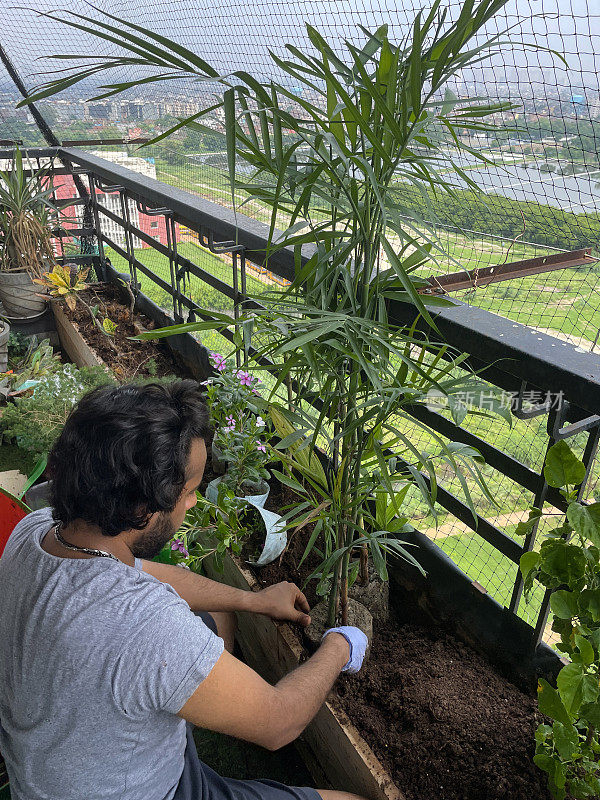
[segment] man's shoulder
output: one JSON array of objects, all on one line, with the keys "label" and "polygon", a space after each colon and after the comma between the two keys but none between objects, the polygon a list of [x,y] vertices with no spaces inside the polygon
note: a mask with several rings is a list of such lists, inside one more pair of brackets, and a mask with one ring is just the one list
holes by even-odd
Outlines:
[{"label": "man's shoulder", "polygon": [[4,553],[8,556],[14,548],[24,541],[29,539],[37,533],[41,531],[47,532],[53,521],[52,508],[43,508],[32,512],[27,515],[15,526],[8,539]]}]

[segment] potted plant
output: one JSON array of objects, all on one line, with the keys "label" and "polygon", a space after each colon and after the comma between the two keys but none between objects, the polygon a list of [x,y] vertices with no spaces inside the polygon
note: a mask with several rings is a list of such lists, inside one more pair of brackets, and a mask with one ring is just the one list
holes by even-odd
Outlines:
[{"label": "potted plant", "polygon": [[286,527],[280,515],[264,508],[270,493],[268,480],[272,477],[265,464],[269,460],[271,432],[270,427],[260,415],[257,403],[263,404],[258,387],[261,381],[246,370],[231,366],[220,353],[211,353],[210,358],[216,374],[206,381],[211,420],[216,428],[212,444],[212,469],[219,475],[207,485],[206,498],[217,506],[223,501],[227,506],[229,493],[241,502],[247,513],[257,513],[262,520],[266,534],[260,555],[255,563],[261,566],[270,563],[281,555],[287,544]]},{"label": "potted plant", "polygon": [[[227,427],[231,428],[231,433],[235,428],[235,420],[239,418],[248,411],[256,417],[259,413],[258,408],[255,403],[258,392],[258,385],[261,381],[242,370],[232,367],[225,357],[219,353],[211,352],[209,356],[215,374],[206,381],[206,390],[211,422],[218,432]],[[219,441],[221,437],[217,435],[213,440],[211,448],[212,464],[213,471],[219,475],[223,475],[227,469],[227,463]],[[233,420],[234,428],[230,427]]]},{"label": "potted plant", "polygon": [[47,169],[31,170],[29,174],[24,168],[22,152],[17,148],[15,152],[12,169],[0,173],[0,297],[6,313],[12,317],[24,317],[31,316],[44,310],[46,300],[38,294],[32,279],[39,279],[52,268],[55,262],[51,241],[52,234],[51,213],[57,211],[50,199],[52,188]]}]

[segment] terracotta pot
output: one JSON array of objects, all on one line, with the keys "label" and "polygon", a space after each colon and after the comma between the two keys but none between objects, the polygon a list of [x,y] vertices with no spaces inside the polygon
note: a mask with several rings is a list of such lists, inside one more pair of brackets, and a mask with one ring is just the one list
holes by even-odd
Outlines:
[{"label": "terracotta pot", "polygon": [[28,317],[43,312],[48,301],[38,296],[42,289],[34,284],[28,272],[8,272],[0,271],[0,297],[7,316],[18,317]]}]

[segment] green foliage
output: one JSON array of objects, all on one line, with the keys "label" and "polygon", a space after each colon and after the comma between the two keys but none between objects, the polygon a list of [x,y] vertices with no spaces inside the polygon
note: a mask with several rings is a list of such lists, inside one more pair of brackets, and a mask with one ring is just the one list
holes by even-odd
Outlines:
[{"label": "green foliage", "polygon": [[22,359],[28,351],[31,342],[31,338],[19,332],[10,331],[8,345],[8,351],[9,367],[14,368]]},{"label": "green foliage", "polygon": [[212,502],[197,492],[197,504],[188,511],[183,525],[173,540],[166,545],[156,559],[164,563],[177,564],[188,567],[194,571],[200,571],[201,563],[207,556],[213,556],[216,568],[222,572],[224,554],[229,551],[239,556],[244,538],[248,535],[249,531],[242,522],[246,504],[235,496],[233,490],[220,482],[216,502]]},{"label": "green foliage", "polygon": [[[552,726],[540,725],[537,730],[535,763],[548,774],[548,786],[556,800],[564,800],[568,791],[573,798],[598,797],[600,790],[600,740],[598,731],[600,717],[600,503],[585,505],[578,500],[577,487],[585,478],[585,467],[564,441],[559,441],[548,450],[544,473],[549,483],[560,490],[569,503],[565,522],[547,533],[539,552],[523,553],[520,566],[525,582],[526,592],[530,593],[535,578],[546,588],[554,590],[550,602],[553,618],[552,629],[561,636],[558,647],[571,660],[558,674],[556,690],[543,679],[538,683],[539,710],[554,721]],[[540,512],[534,508],[533,517],[538,520]]]},{"label": "green foliage", "polygon": [[31,164],[24,166],[22,152],[17,147],[10,171],[0,171],[0,269],[8,271],[27,271],[34,277],[41,277],[48,266],[53,264],[54,256],[51,244],[51,230],[50,211],[58,215],[58,211],[51,201],[51,196],[53,189],[47,168],[34,170]]},{"label": "green foliage", "polygon": [[[477,237],[476,231],[483,231],[487,234],[509,239],[523,236],[524,224],[526,241],[550,247],[572,250],[587,247],[596,247],[600,238],[600,214],[596,212],[590,213],[576,213],[534,201],[517,200],[491,193],[482,198],[481,193],[472,189],[455,189],[451,195],[428,189],[424,195],[422,190],[406,182],[397,187],[398,210],[418,220],[423,218],[451,227],[466,231],[469,236]],[[511,287],[498,289],[498,294],[514,299],[519,291]]]},{"label": "green foliage", "polygon": [[[461,165],[465,154],[483,164],[487,159],[458,136],[465,130],[483,132],[494,130],[489,117],[510,107],[506,103],[485,104],[479,99],[459,101],[447,87],[457,73],[493,54],[500,37],[482,40],[479,34],[507,0],[467,1],[454,22],[449,22],[439,0],[427,11],[418,13],[411,31],[400,45],[389,40],[387,25],[373,32],[365,30],[363,47],[347,42],[342,57],[308,24],[309,53],[288,44],[286,56],[270,55],[286,80],[262,84],[244,70],[223,78],[198,55],[162,35],[110,15],[90,20],[72,12],[57,16],[72,28],[90,30],[135,55],[136,62],[155,70],[146,81],[163,80],[166,73],[221,84],[226,91],[214,105],[176,124],[153,142],[183,128],[207,134],[202,118],[219,109],[225,115],[225,148],[234,207],[239,193],[270,208],[267,258],[284,248],[294,248],[298,258],[295,279],[286,291],[261,293],[261,305],[236,320],[212,312],[212,321],[175,326],[162,334],[233,326],[242,351],[256,331],[254,360],[260,365],[268,359],[275,363],[277,379],[269,400],[294,428],[294,440],[279,448],[289,481],[310,486],[300,525],[320,514],[321,586],[330,586],[330,624],[338,612],[345,623],[354,547],[367,549],[381,578],[387,577],[385,550],[413,560],[396,539],[407,523],[403,511],[406,484],[416,487],[433,513],[437,490],[436,463],[456,474],[469,507],[476,513],[468,482],[472,479],[493,503],[480,468],[481,458],[474,449],[436,437],[433,451],[421,451],[402,430],[404,405],[425,401],[431,388],[447,398],[454,415],[461,414],[459,393],[483,388],[464,368],[465,357],[412,328],[397,326],[387,318],[390,300],[406,301],[437,331],[428,306],[445,305],[447,301],[417,293],[424,283],[416,274],[439,245],[422,218],[406,220],[398,199],[398,182],[408,182],[427,200],[429,191],[452,192],[453,175],[448,176],[448,152],[457,152],[450,169],[472,188],[477,188]],[[31,99],[43,99],[84,79],[127,62],[130,57],[119,54],[67,72],[41,87]],[[314,454],[319,444],[332,463],[324,485],[313,477],[301,454],[305,447]],[[132,84],[119,82],[103,86],[103,97],[125,91]],[[238,157],[253,168],[250,177],[235,175]],[[287,385],[289,408],[275,402],[283,382]],[[291,81],[308,89],[304,97],[290,90]],[[312,256],[302,265],[301,246],[310,245]],[[381,502],[392,503],[394,514],[382,514]],[[283,219],[287,228],[281,235],[276,229]],[[370,511],[373,497],[381,513]]]},{"label": "green foliage", "polygon": [[260,393],[257,387],[262,382],[247,372],[232,365],[221,354],[212,352],[210,356],[216,373],[206,381],[208,405],[210,410],[210,418],[216,428],[213,445],[217,447],[227,464],[227,472],[221,481],[238,496],[261,493],[255,488],[271,477],[265,466],[267,447],[271,434],[266,423],[259,414]]},{"label": "green foliage", "polygon": [[[49,340],[44,338],[38,345],[35,338],[26,339],[27,346],[24,354],[19,357],[15,356],[15,351],[10,352],[9,365],[13,373],[8,378],[12,389],[17,390],[28,381],[38,381],[61,369],[60,357],[54,353]],[[22,352],[21,345],[17,352]]]},{"label": "green foliage", "polygon": [[38,457],[46,455],[62,429],[71,410],[82,395],[94,388],[113,382],[108,374],[99,367],[84,368],[80,370],[71,364],[66,364],[58,371],[45,377],[29,396],[16,399],[14,403],[8,404],[0,421],[0,428],[6,438],[15,438],[18,446]]}]

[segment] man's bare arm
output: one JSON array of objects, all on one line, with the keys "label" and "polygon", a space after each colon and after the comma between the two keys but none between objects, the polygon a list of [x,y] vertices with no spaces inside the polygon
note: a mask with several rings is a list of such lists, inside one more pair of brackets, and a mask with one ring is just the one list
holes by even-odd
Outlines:
[{"label": "man's bare arm", "polygon": [[323,642],[320,648],[309,660],[279,681],[276,686],[271,686],[249,667],[227,652],[223,653],[210,673],[179,712],[180,716],[198,726],[256,743],[273,751],[296,739],[321,707],[339,673],[349,659],[349,645],[342,635],[332,633]]},{"label": "man's bare arm", "polygon": [[142,564],[143,570],[163,582],[170,584],[187,603],[193,612],[208,611],[246,611],[264,614],[276,619],[292,621],[304,625],[310,624],[309,606],[303,593],[293,584],[284,582],[258,592],[246,591],[217,582],[177,566],[143,560]]}]

